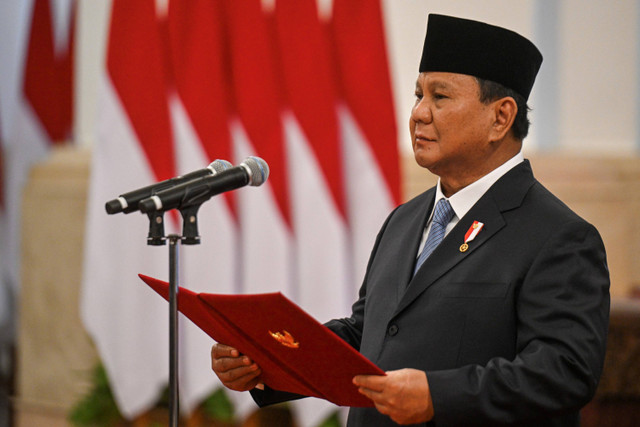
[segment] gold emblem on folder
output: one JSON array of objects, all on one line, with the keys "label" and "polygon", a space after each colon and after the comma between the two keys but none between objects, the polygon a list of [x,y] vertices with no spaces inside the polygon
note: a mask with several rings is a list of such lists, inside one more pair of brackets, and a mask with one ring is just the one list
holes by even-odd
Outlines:
[{"label": "gold emblem on folder", "polygon": [[299,348],[299,344],[288,331],[284,330],[283,329],[283,333],[279,332],[274,333],[269,330],[269,334],[277,341],[284,346],[291,348],[295,348],[295,349]]}]

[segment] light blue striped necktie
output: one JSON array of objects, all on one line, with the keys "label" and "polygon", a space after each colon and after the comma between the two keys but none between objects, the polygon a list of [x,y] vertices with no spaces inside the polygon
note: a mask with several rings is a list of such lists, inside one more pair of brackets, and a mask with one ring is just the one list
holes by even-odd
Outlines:
[{"label": "light blue striped necktie", "polygon": [[414,272],[414,276],[419,268],[440,243],[443,239],[445,235],[446,227],[455,214],[448,200],[441,198],[438,202],[435,208],[431,228],[423,249],[416,262]]}]

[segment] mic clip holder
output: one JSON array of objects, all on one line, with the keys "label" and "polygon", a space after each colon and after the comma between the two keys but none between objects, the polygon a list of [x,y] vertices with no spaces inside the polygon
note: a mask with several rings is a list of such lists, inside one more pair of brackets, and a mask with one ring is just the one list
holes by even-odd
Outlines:
[{"label": "mic clip holder", "polygon": [[[181,207],[179,210],[183,220],[183,232],[180,238],[182,244],[191,245],[199,245],[201,241],[198,230],[198,221],[197,214],[202,202]],[[149,221],[149,229],[147,239],[147,245],[156,246],[161,246],[166,245],[166,238],[164,230],[164,210],[150,211],[147,214]]]},{"label": "mic clip holder", "polygon": [[179,208],[179,210],[183,220],[183,234],[181,239],[183,244],[192,245],[200,244],[200,237],[198,231],[198,224],[197,213],[201,205],[201,203],[193,205]]},{"label": "mic clip holder", "polygon": [[147,245],[157,246],[161,246],[166,244],[166,239],[164,231],[164,211],[152,211],[147,213],[149,221],[149,230],[147,240]]}]

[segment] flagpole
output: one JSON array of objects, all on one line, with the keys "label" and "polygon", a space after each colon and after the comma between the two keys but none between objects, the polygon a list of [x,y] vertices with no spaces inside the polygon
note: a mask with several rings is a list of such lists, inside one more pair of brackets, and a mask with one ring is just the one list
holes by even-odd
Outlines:
[{"label": "flagpole", "polygon": [[169,407],[170,427],[178,427],[179,408],[178,377],[178,312],[177,308],[178,288],[179,266],[179,244],[181,240],[180,236],[173,234],[168,235],[169,245],[169,336],[169,365]]}]

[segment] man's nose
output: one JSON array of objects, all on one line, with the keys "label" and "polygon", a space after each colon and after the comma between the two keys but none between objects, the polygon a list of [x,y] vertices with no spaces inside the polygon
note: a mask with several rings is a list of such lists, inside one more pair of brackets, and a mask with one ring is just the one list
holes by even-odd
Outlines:
[{"label": "man's nose", "polygon": [[432,115],[431,106],[424,97],[421,99],[416,101],[416,102],[412,109],[411,113],[411,117],[414,122],[429,123],[432,121]]}]

